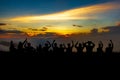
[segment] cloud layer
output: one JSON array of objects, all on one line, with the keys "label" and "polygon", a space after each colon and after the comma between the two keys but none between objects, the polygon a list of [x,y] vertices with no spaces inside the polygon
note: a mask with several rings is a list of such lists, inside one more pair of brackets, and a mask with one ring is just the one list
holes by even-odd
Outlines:
[{"label": "cloud layer", "polygon": [[8,24],[6,23],[0,23],[0,26],[4,26]]},{"label": "cloud layer", "polygon": [[14,21],[25,22],[32,22],[30,21],[34,22],[35,21],[36,22],[42,20],[78,20],[82,19],[80,20],[87,19],[94,19],[98,18],[94,15],[102,13],[115,9],[119,9],[120,7],[120,5],[118,3],[114,3],[110,2],[112,3],[107,3],[94,5],[85,7],[82,7],[78,8],[65,11],[51,14],[46,15],[42,15],[28,16],[11,18],[10,21]]},{"label": "cloud layer", "polygon": [[22,31],[14,30],[1,30],[0,28],[0,34],[6,34],[13,33],[17,34],[24,33]]}]

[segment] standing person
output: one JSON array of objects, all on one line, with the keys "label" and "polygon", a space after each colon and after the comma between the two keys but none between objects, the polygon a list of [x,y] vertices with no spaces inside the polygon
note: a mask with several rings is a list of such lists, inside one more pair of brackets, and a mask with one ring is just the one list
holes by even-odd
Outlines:
[{"label": "standing person", "polygon": [[55,39],[52,44],[53,51],[54,55],[58,54],[58,50],[59,52],[58,48],[59,50],[57,43],[55,43]]},{"label": "standing person", "polygon": [[51,46],[50,42],[48,40],[45,44],[45,46],[43,48],[43,55],[49,54],[49,49]]},{"label": "standing person", "polygon": [[15,53],[16,49],[12,40],[10,43],[10,45],[9,49],[10,53]]},{"label": "standing person", "polygon": [[84,46],[86,47],[86,51],[87,55],[92,55],[93,51],[93,49],[95,46],[95,44],[91,41],[89,41],[85,43]]},{"label": "standing person", "polygon": [[112,40],[111,39],[109,44],[108,42],[108,47],[106,47],[106,53],[108,56],[112,54],[114,45],[113,44]]},{"label": "standing person", "polygon": [[78,55],[82,55],[83,54],[84,44],[83,46],[84,42],[83,44],[79,43],[78,45],[78,41],[75,45],[76,50],[77,48],[77,53]]},{"label": "standing person", "polygon": [[36,49],[38,53],[39,56],[40,54],[41,56],[42,52],[43,49],[41,44],[40,43],[38,47],[37,45],[37,49]]},{"label": "standing person", "polygon": [[98,55],[102,56],[103,52],[103,45],[102,41],[99,41],[97,51]]},{"label": "standing person", "polygon": [[35,50],[32,46],[30,42],[27,42],[27,44],[25,44],[25,48],[26,52],[27,55],[31,55],[31,56],[35,55]]},{"label": "standing person", "polygon": [[70,42],[69,44],[68,42],[67,47],[65,45],[66,51],[66,52],[69,56],[70,55],[72,54],[72,50],[74,46],[74,42],[72,40],[72,46]]},{"label": "standing person", "polygon": [[18,45],[18,49],[17,47],[18,51],[18,53],[22,54],[23,52],[24,54],[24,46],[27,42],[27,38],[22,42],[20,41]]},{"label": "standing person", "polygon": [[64,52],[65,48],[63,44],[60,44],[59,47],[59,53],[64,55]]}]

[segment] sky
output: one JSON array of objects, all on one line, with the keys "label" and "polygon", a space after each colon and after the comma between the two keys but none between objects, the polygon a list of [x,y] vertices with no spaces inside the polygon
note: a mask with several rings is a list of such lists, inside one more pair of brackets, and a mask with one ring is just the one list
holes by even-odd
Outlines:
[{"label": "sky", "polygon": [[[113,39],[119,47],[118,43],[120,39],[118,39],[120,30],[120,15],[119,17],[120,11],[120,0],[0,0],[0,41],[4,41],[7,40],[6,43],[11,40],[15,39],[15,41],[17,41],[21,39],[28,38],[35,44],[38,38],[43,39],[57,39],[61,42],[62,41],[66,41],[70,39],[81,40],[85,40],[84,41],[88,39],[92,40],[96,42],[99,41],[99,37],[103,40],[108,41],[109,39]],[[5,46],[6,47],[7,46],[1,43],[0,47],[1,46]],[[96,37],[93,36],[97,35],[96,36]]]}]

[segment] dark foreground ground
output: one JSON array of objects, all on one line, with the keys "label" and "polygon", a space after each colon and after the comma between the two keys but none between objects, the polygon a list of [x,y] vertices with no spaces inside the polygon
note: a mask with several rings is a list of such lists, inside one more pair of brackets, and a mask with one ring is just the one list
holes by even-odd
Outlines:
[{"label": "dark foreground ground", "polygon": [[86,55],[86,53],[83,54],[85,55],[77,55],[76,53],[72,53],[72,55],[66,55],[68,54],[62,55],[47,55],[31,54],[31,56],[28,52],[25,56],[25,54],[20,54],[16,53],[12,54],[8,52],[2,52],[1,50],[0,55],[0,63],[7,63],[5,64],[9,63],[22,64],[31,64],[46,65],[75,65],[90,64],[120,64],[120,53],[112,53],[111,55],[107,55],[104,53],[103,55],[99,55],[96,53],[92,53],[92,55]]}]

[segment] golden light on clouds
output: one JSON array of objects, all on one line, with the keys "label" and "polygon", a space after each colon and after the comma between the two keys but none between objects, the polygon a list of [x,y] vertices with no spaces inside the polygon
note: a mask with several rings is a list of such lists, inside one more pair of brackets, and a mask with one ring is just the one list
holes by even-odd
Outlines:
[{"label": "golden light on clouds", "polygon": [[[120,5],[118,3],[111,2],[112,3],[96,4],[97,5],[85,6],[85,7],[75,8],[76,9],[66,10],[67,11],[57,12],[57,13],[53,13],[53,14],[45,14],[46,15],[18,16],[18,17],[8,18],[8,19],[5,19],[6,22],[10,23],[15,25],[6,25],[6,27],[2,27],[3,29],[8,30],[9,27],[11,29],[11,28],[15,28],[15,30],[18,30],[23,32],[26,33],[28,36],[36,36],[40,34],[46,34],[46,33],[55,33],[60,35],[68,35],[68,34],[70,35],[70,34],[77,34],[77,33],[89,33],[91,29],[91,26],[90,25],[85,25],[89,23],[86,23],[84,24],[84,21],[82,25],[82,22],[80,22],[80,24],[77,22],[75,24],[81,25],[81,26],[85,26],[85,28],[84,27],[82,28],[82,27],[76,27],[76,26],[72,26],[74,23],[70,23],[70,21],[69,20],[88,20],[88,19],[98,19],[102,17],[99,16],[99,14],[102,14],[106,12],[108,12],[114,10],[114,9],[119,9],[120,8]],[[55,21],[61,22],[60,21],[64,21],[65,20],[69,22],[67,24],[66,23],[64,24],[64,23],[61,23],[60,24],[58,23],[56,24]],[[49,24],[48,25],[52,25],[52,27],[49,27],[49,26],[45,28],[43,25]],[[108,30],[104,30],[104,32],[107,32]],[[0,19],[2,21],[4,22],[4,20],[3,19]],[[33,29],[28,29],[28,28],[33,28]],[[100,32],[103,31],[102,29]],[[69,23],[69,25],[67,25]],[[117,23],[119,25],[119,23]],[[69,25],[71,25],[70,27]],[[30,24],[29,24],[30,21]],[[36,23],[38,23],[36,24]],[[74,22],[74,21],[73,21]],[[51,23],[50,22],[51,22]],[[49,23],[50,23],[50,24]],[[97,24],[97,23],[96,23]],[[41,25],[42,25],[42,26]],[[44,27],[44,28],[43,27]],[[43,28],[43,29],[42,28]]]},{"label": "golden light on clouds", "polygon": [[69,20],[84,19],[91,19],[98,18],[94,15],[93,14],[105,13],[103,12],[111,10],[113,9],[120,8],[120,6],[116,3],[106,3],[104,4],[100,4],[84,7],[74,9],[68,10],[61,12],[51,14],[45,15],[30,16],[19,17],[11,18],[10,21],[26,22],[45,20]]}]

